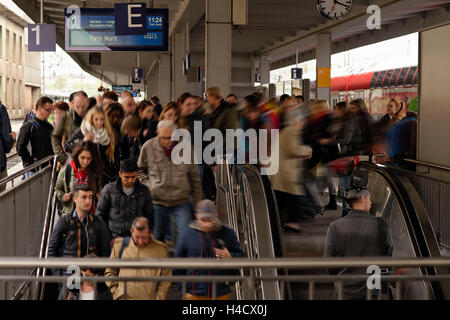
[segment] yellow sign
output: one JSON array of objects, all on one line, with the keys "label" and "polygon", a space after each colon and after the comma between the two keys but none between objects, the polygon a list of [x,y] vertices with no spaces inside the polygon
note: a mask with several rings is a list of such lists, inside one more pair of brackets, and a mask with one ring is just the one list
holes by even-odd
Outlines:
[{"label": "yellow sign", "polygon": [[317,87],[331,87],[331,69],[329,68],[317,68]]}]

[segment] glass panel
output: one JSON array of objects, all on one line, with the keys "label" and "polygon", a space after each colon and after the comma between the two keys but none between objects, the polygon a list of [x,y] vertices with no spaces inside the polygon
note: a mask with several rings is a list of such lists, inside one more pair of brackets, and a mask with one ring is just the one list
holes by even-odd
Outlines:
[{"label": "glass panel", "polygon": [[[352,178],[352,183],[363,183],[371,193],[372,206],[370,210],[371,214],[384,219],[390,227],[393,241],[393,252],[392,257],[397,258],[416,257],[416,255],[409,231],[407,227],[404,215],[394,194],[383,176],[375,172],[360,168],[354,171]],[[415,281],[413,282],[406,282],[402,284],[402,295],[401,299],[424,299],[424,283]],[[395,270],[395,274],[410,275],[421,275],[419,268],[403,268]]]}]

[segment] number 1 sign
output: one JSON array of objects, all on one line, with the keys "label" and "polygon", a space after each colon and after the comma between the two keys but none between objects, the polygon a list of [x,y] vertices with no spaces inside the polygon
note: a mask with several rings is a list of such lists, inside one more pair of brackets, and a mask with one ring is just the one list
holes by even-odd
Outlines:
[{"label": "number 1 sign", "polygon": [[28,24],[28,51],[56,51],[56,24]]}]

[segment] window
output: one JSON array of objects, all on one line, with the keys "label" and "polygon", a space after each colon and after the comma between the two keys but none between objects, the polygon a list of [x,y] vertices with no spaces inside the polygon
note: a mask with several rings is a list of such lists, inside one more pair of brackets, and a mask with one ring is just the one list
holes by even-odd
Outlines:
[{"label": "window", "polygon": [[4,93],[5,91],[4,105],[8,106],[9,104],[8,98],[9,99],[8,93],[10,89],[9,86],[9,82],[10,82],[9,78],[6,78],[5,85],[5,89]]},{"label": "window", "polygon": [[21,64],[23,64],[22,55],[23,51],[22,53],[23,47],[23,41],[22,36],[19,36],[19,41],[18,45],[19,51],[18,63]]},{"label": "window", "polygon": [[24,92],[23,91],[22,80],[19,80],[18,97],[19,102],[18,100],[19,107],[23,108],[23,96]]},{"label": "window", "polygon": [[10,31],[8,30],[6,30],[6,39],[5,43],[6,47],[6,57],[5,57],[7,60],[10,59]]},{"label": "window", "polygon": [[0,27],[0,58],[2,58],[3,44],[2,39],[3,41],[3,29],[1,25]]},{"label": "window", "polygon": [[16,55],[16,49],[17,43],[16,39],[17,41],[16,35],[17,34],[13,33],[12,44],[12,55],[11,59],[13,62],[17,62]]},{"label": "window", "polygon": [[12,95],[11,99],[12,105],[15,109],[17,106],[17,92],[16,94],[17,86],[17,82],[15,78],[12,83],[12,91],[11,89]]}]

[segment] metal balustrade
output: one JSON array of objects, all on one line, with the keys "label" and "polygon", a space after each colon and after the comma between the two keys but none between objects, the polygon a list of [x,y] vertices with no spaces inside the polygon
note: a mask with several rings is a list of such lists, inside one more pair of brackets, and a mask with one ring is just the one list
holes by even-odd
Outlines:
[{"label": "metal balustrade", "polygon": [[[54,268],[65,269],[69,266],[77,266],[81,268],[130,268],[134,269],[147,268],[186,269],[186,268],[205,269],[255,270],[272,269],[307,269],[366,268],[371,265],[388,268],[443,267],[450,271],[450,259],[444,258],[403,259],[355,258],[350,259],[339,258],[317,259],[290,259],[286,258],[268,259],[233,259],[227,260],[205,259],[131,259],[84,258],[80,259],[58,258],[44,259],[22,258],[0,258],[0,269],[5,268],[19,269],[24,268]],[[153,281],[158,283],[165,281],[181,284],[183,297],[186,295],[186,282],[213,282],[212,298],[216,298],[216,284],[222,282],[237,283],[246,285],[254,288],[261,282],[273,282],[284,288],[288,283],[297,282],[307,283],[309,287],[308,299],[314,300],[315,296],[316,284],[325,283],[337,283],[338,290],[336,299],[343,299],[343,284],[349,281],[367,281],[371,274],[319,275],[315,274],[307,275],[258,275],[254,273],[242,272],[241,275],[219,276],[194,276],[134,277],[81,277],[79,281],[88,281],[96,283],[105,281],[130,282]],[[419,275],[380,275],[380,281],[384,283],[388,282],[392,284],[393,292],[393,299],[401,301],[403,285],[416,281],[424,282],[427,289],[423,293],[423,299],[427,300],[433,298],[430,288],[430,282],[439,281],[445,285],[450,285],[450,273],[437,276]],[[65,286],[70,275],[64,276],[45,276],[37,277],[29,275],[0,275],[0,282],[24,281],[30,283],[60,283]],[[367,288],[367,299],[372,298],[371,289]],[[37,286],[30,285],[30,291],[36,290]],[[283,294],[277,299],[284,299]]]}]

